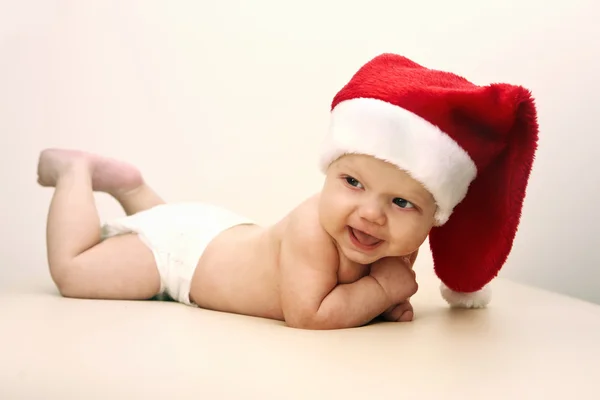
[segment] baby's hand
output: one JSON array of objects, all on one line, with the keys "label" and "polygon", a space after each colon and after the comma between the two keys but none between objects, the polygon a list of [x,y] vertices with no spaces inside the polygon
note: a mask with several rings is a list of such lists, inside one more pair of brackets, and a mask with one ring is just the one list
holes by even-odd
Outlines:
[{"label": "baby's hand", "polygon": [[409,300],[407,300],[397,305],[394,305],[384,312],[381,316],[385,321],[396,322],[409,322],[413,320],[414,314],[412,305]]},{"label": "baby's hand", "polygon": [[378,281],[388,296],[393,305],[397,305],[407,300],[417,292],[418,287],[415,274],[410,263],[410,259],[403,257],[387,257],[379,260],[371,265],[370,275]]}]

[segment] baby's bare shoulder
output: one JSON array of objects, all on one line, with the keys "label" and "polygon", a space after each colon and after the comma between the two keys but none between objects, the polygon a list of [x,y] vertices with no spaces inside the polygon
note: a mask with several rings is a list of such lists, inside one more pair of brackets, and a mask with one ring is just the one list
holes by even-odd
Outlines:
[{"label": "baby's bare shoulder", "polygon": [[287,323],[292,326],[302,327],[320,325],[323,318],[318,315],[318,311],[324,299],[337,285],[338,254],[332,240],[320,224],[318,209],[318,199],[312,198],[304,202],[289,214],[285,226],[285,232],[282,236],[279,263],[279,279],[280,301],[282,312]]},{"label": "baby's bare shoulder", "polygon": [[321,265],[337,266],[338,258],[338,252],[332,239],[323,228],[320,223],[318,205],[318,195],[308,199],[291,212],[288,216],[289,220],[283,236],[282,241],[286,245],[282,246],[282,250],[292,254],[285,254],[290,257],[313,260]]}]

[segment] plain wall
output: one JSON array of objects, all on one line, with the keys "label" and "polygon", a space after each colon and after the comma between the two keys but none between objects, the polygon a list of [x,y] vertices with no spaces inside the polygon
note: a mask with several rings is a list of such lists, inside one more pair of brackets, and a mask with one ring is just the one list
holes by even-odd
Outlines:
[{"label": "plain wall", "polygon": [[[4,286],[49,281],[45,249],[45,219],[52,191],[36,185],[36,164],[39,151],[46,147],[78,148],[128,160],[141,168],[147,179],[167,200],[212,200],[266,224],[274,222],[305,197],[320,189],[322,178],[316,167],[318,145],[328,125],[329,104],[333,96],[362,64],[381,52],[399,52],[429,67],[452,70],[479,84],[502,81],[525,85],[533,91],[539,107],[541,140],[520,228],[511,257],[500,276],[543,287],[600,303],[600,222],[597,211],[600,202],[599,137],[600,116],[597,100],[600,89],[600,28],[597,23],[600,7],[591,0],[553,3],[539,0],[482,1],[318,1],[284,2],[276,0],[189,2],[133,1],[40,1],[0,2],[0,176],[3,183],[0,284]],[[117,204],[107,196],[97,195],[102,219],[122,214]],[[432,268],[426,243],[417,264],[418,269]]]}]

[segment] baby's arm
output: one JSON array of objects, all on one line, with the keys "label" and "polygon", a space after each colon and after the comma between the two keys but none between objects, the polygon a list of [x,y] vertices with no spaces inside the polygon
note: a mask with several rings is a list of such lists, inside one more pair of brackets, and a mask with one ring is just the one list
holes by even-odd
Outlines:
[{"label": "baby's arm", "polygon": [[[406,269],[410,269],[410,274],[412,278],[406,274],[404,280],[400,279],[394,282],[402,285],[408,283],[414,283],[414,292],[416,292],[418,287],[413,269],[414,263],[418,254],[418,250],[417,250],[408,256],[402,257],[395,257],[382,259],[377,261],[376,264],[385,263],[396,264],[396,266],[392,265],[387,266],[390,268],[397,268],[404,269],[407,273]],[[394,321],[399,322],[412,320],[414,316],[413,308],[409,298],[405,298],[400,303],[392,306],[382,314],[382,318],[387,321]],[[372,268],[372,271],[376,270],[378,268]]]},{"label": "baby's arm", "polygon": [[319,232],[303,232],[297,235],[293,234],[282,242],[280,287],[281,293],[281,303],[286,323],[292,327],[308,329],[337,329],[361,326],[368,323],[396,303],[373,276],[369,275],[349,284],[337,284],[337,270],[339,263],[337,251],[326,234]]}]

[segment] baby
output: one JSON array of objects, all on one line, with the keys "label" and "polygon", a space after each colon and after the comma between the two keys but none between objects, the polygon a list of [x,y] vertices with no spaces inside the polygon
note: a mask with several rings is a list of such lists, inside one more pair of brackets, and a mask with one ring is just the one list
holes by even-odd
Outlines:
[{"label": "baby", "polygon": [[[224,208],[200,202],[166,204],[145,182],[140,170],[124,162],[77,150],[49,149],[41,153],[38,166],[39,185],[55,188],[47,220],[47,250],[51,276],[64,297],[131,300],[148,299],[163,293],[186,305],[283,321],[289,326],[308,329],[336,329],[363,326],[379,316],[389,321],[412,321],[413,311],[409,300],[418,290],[412,267],[420,247],[429,235],[437,273],[443,282],[442,295],[453,306],[482,307],[490,300],[486,286],[501,267],[512,244],[537,137],[534,108],[526,90],[511,85],[476,86],[455,75],[425,68],[399,55],[383,54],[366,63],[334,98],[331,124],[320,161],[325,178],[321,192],[305,200],[275,225],[263,227]],[[107,192],[121,204],[127,216],[101,224],[95,205],[94,192]]]}]

